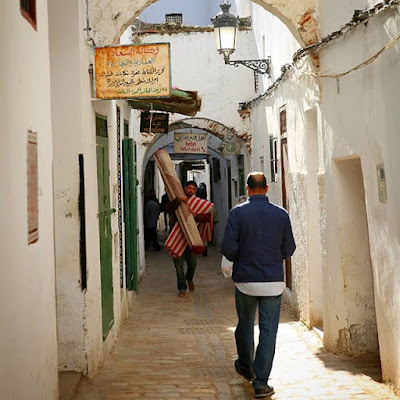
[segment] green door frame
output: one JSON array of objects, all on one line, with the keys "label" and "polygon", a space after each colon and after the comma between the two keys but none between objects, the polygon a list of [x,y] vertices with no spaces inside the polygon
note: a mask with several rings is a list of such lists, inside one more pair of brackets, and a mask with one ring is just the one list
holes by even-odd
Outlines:
[{"label": "green door frame", "polygon": [[103,340],[105,340],[110,330],[114,323],[113,296],[112,245],[111,215],[117,210],[110,208],[109,158],[109,149],[107,133],[107,118],[96,115],[96,146],[97,168],[98,194],[98,209],[99,229],[100,251],[101,283],[102,313],[102,324]]},{"label": "green door frame", "polygon": [[138,265],[137,261],[138,257],[137,252],[137,193],[136,188],[137,184],[136,177],[136,148],[133,139],[125,138],[123,141],[123,157],[124,211],[125,233],[125,247],[126,269],[126,275],[127,287],[130,291],[138,289]]}]

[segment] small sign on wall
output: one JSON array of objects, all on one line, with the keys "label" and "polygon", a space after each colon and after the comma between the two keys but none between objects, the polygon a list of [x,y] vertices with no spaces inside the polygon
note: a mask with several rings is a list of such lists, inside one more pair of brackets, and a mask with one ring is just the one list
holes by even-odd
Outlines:
[{"label": "small sign on wall", "polygon": [[[169,113],[159,113],[145,112],[141,112],[140,129],[140,133],[144,133],[167,134],[169,130]],[[151,124],[151,129],[149,128]]]},{"label": "small sign on wall", "polygon": [[38,198],[38,162],[37,139],[37,132],[28,131],[27,142],[27,201],[28,223],[28,245],[37,242],[39,237],[39,222],[38,215],[39,211]]},{"label": "small sign on wall", "polygon": [[175,132],[174,139],[174,153],[188,153],[203,154],[207,154],[208,148],[208,134],[204,132],[199,133],[187,132],[183,133],[181,132]]},{"label": "small sign on wall", "polygon": [[377,172],[378,192],[379,200],[382,202],[387,203],[387,199],[386,182],[384,166],[382,165],[377,165]]}]

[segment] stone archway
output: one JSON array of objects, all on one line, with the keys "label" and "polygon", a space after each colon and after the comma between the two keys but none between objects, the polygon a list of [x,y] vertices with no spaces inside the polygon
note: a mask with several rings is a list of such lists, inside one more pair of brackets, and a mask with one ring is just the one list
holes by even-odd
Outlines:
[{"label": "stone archway", "polygon": [[[246,148],[247,153],[251,154],[251,136],[247,133],[241,135],[233,129],[213,120],[205,118],[185,118],[171,123],[169,127],[169,133],[177,129],[201,129],[221,139],[221,144],[218,149],[222,155],[234,155],[243,153],[242,149]],[[144,157],[144,161],[148,160],[154,152],[154,148],[156,144],[164,135],[154,135],[147,142],[148,146]]]},{"label": "stone archway", "polygon": [[[92,0],[89,5],[90,34],[97,46],[114,44],[118,43],[120,36],[124,31],[142,11],[158,0],[138,0],[134,2],[130,0]],[[251,0],[277,17],[285,24],[300,44],[307,46],[314,43],[318,40],[318,22],[316,18],[316,0],[287,0],[283,2],[282,0]]]}]

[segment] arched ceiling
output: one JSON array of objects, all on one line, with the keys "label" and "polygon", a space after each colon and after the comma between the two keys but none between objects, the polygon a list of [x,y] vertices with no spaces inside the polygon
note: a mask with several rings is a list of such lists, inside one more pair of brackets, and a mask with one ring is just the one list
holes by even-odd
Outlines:
[{"label": "arched ceiling", "polygon": [[[143,10],[158,0],[92,0],[89,3],[89,10],[90,34],[97,46],[116,44],[124,31]],[[318,23],[315,16],[316,0],[251,0],[255,3],[259,5],[280,19],[288,28],[299,42],[306,46],[316,42],[318,38]]]}]

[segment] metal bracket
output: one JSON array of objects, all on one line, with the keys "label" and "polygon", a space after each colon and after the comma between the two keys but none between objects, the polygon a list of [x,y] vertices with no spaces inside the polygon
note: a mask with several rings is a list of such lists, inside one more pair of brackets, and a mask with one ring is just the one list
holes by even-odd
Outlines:
[{"label": "metal bracket", "polygon": [[266,74],[270,77],[270,67],[271,59],[269,56],[267,59],[253,60],[230,60],[225,64],[232,65],[238,67],[239,65],[243,65],[261,74]]}]

